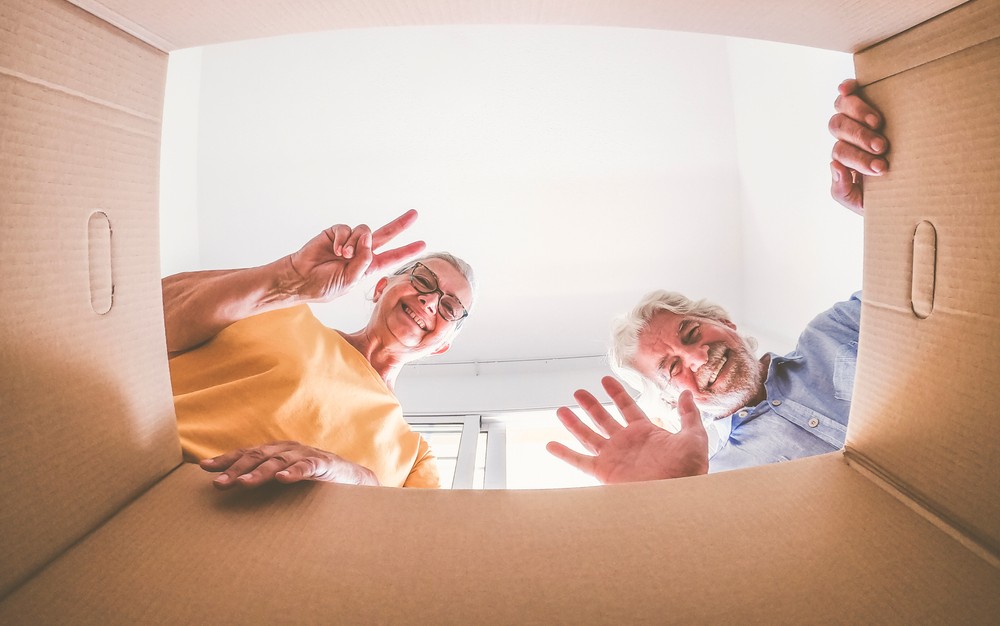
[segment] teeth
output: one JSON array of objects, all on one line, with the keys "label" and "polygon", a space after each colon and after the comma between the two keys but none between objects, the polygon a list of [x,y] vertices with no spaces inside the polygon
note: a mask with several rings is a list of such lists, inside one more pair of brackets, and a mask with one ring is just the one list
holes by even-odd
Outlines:
[{"label": "teeth", "polygon": [[720,361],[718,367],[715,371],[710,378],[708,382],[708,386],[711,386],[715,382],[719,375],[722,369],[728,360],[727,357],[723,357]]},{"label": "teeth", "polygon": [[403,307],[404,311],[409,315],[422,330],[426,330],[426,326],[422,319],[421,319],[408,307],[404,303]]}]

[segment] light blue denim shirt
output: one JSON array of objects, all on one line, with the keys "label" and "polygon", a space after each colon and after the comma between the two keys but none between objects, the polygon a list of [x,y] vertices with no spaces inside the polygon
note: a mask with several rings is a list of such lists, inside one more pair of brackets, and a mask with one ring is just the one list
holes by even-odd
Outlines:
[{"label": "light blue denim shirt", "polygon": [[845,438],[856,365],[862,292],[856,292],[848,301],[837,304],[811,321],[801,335],[793,352],[783,357],[772,353],[765,384],[766,400],[753,407],[745,407],[730,416],[715,422],[724,445],[710,458],[710,472],[754,466],[820,454],[843,448]]}]

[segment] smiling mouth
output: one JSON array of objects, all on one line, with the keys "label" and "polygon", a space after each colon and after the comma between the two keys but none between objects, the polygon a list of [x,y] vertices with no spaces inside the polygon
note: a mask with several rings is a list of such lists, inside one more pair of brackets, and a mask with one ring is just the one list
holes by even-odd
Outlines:
[{"label": "smiling mouth", "polygon": [[705,386],[705,390],[711,389],[721,373],[722,370],[728,362],[729,351],[727,348],[719,358],[717,367],[715,367],[715,371],[711,374]]},{"label": "smiling mouth", "polygon": [[427,326],[425,322],[411,309],[405,304],[402,304],[402,308],[405,313],[416,323],[418,327],[425,331],[427,330]]}]

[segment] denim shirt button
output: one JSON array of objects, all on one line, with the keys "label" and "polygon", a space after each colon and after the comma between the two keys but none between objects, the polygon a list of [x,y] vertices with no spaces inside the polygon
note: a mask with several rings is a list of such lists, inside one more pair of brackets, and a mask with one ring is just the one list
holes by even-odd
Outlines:
[{"label": "denim shirt button", "polygon": [[779,406],[782,404],[781,400],[774,400],[770,403],[774,406]]},{"label": "denim shirt button", "polygon": [[740,417],[746,417],[749,413],[748,411],[744,410],[743,410],[738,413],[739,418]]},{"label": "denim shirt button", "polygon": [[812,428],[816,428],[819,424],[819,420],[816,418],[812,418],[808,420],[808,425]]}]

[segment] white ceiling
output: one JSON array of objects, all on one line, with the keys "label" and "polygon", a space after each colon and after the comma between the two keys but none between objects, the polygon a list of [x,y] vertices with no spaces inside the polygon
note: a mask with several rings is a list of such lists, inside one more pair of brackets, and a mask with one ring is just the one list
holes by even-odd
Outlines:
[{"label": "white ceiling", "polygon": [[[850,69],[849,57],[835,53],[706,36],[633,29],[546,27],[430,27],[347,31],[238,43],[173,54],[164,127],[163,272],[260,264],[289,252],[332,223],[379,225],[412,206],[422,214],[411,235],[467,259],[476,268],[481,288],[474,312],[450,353],[434,359],[445,362],[513,360],[602,354],[610,320],[652,288],[671,288],[724,303],[742,326],[783,350],[809,317],[860,286],[860,220],[840,212],[826,196],[830,140],[824,131],[837,83]],[[315,310],[328,325],[354,331],[367,319],[371,281],[355,295]]]}]

